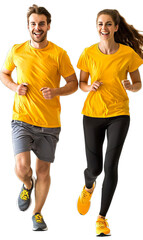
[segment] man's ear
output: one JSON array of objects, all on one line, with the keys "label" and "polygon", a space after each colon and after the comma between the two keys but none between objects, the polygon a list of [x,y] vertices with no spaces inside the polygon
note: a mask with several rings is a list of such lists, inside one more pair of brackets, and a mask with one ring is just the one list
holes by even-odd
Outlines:
[{"label": "man's ear", "polygon": [[47,27],[48,30],[50,30],[50,22]]}]

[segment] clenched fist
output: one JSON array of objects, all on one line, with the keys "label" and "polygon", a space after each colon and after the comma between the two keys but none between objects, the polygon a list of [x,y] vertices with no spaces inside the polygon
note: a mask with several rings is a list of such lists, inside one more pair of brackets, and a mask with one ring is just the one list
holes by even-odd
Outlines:
[{"label": "clenched fist", "polygon": [[93,82],[93,84],[91,86],[90,92],[91,91],[97,91],[98,89],[103,83],[98,81],[97,81]]},{"label": "clenched fist", "polygon": [[122,83],[125,89],[125,90],[129,90],[132,91],[133,89],[133,87],[129,80],[122,80]]},{"label": "clenched fist", "polygon": [[42,91],[43,97],[46,99],[51,99],[55,97],[56,95],[56,90],[57,89],[44,87],[39,90]]},{"label": "clenched fist", "polygon": [[23,83],[19,85],[18,86],[16,91],[18,95],[22,95],[22,96],[26,95],[28,88],[27,86],[29,85],[27,83]]}]

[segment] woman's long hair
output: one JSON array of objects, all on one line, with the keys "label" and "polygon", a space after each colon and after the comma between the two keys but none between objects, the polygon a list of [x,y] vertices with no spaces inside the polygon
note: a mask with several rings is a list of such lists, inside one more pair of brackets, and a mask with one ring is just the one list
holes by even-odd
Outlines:
[{"label": "woman's long hair", "polygon": [[116,42],[119,43],[129,46],[134,49],[137,54],[142,58],[143,58],[143,35],[139,33],[141,32],[139,31],[132,26],[134,25],[129,25],[126,21],[119,13],[117,10],[107,9],[104,10],[100,11],[97,16],[97,21],[99,17],[99,16],[103,14],[111,16],[115,24],[116,25],[114,26],[119,25],[118,31],[116,33],[115,31],[114,37]]}]

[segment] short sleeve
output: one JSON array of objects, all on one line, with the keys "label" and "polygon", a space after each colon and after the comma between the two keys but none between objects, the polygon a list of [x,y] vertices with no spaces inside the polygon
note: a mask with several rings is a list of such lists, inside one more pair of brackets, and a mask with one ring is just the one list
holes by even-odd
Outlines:
[{"label": "short sleeve", "polygon": [[14,47],[12,47],[10,51],[9,51],[4,64],[4,68],[10,71],[13,71],[16,66],[15,66],[13,58],[13,51]]},{"label": "short sleeve", "polygon": [[65,50],[60,58],[59,63],[59,71],[63,78],[64,76],[64,78],[70,76],[75,73],[74,69],[72,65],[69,57],[66,52]]},{"label": "short sleeve", "polygon": [[130,57],[130,59],[128,68],[128,72],[133,72],[137,70],[139,66],[143,64],[143,60],[133,49]]},{"label": "short sleeve", "polygon": [[78,68],[86,72],[89,72],[88,65],[88,57],[86,52],[86,48],[82,53],[79,59],[77,64],[77,68]]}]

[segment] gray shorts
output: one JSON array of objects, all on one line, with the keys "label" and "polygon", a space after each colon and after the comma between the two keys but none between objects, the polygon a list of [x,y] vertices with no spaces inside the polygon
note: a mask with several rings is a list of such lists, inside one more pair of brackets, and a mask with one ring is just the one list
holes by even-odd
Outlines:
[{"label": "gray shorts", "polygon": [[20,153],[30,151],[32,150],[40,160],[46,161],[49,162],[53,162],[55,157],[55,152],[57,143],[59,139],[59,136],[61,129],[60,127],[56,128],[47,128],[39,127],[25,123],[25,122],[14,120],[13,119],[11,123],[12,129],[12,139],[14,152],[14,156]]}]

